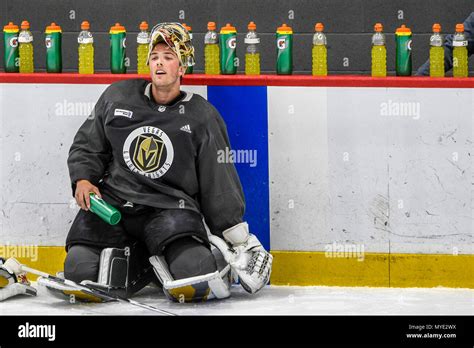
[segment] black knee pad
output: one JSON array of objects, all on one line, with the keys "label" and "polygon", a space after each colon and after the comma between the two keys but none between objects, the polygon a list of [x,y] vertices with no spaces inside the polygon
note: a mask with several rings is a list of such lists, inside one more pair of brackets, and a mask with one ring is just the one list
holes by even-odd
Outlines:
[{"label": "black knee pad", "polygon": [[185,237],[173,241],[164,248],[164,256],[169,268],[169,270],[174,279],[182,279],[212,273],[217,270],[216,260],[209,247],[201,242],[191,237]]},{"label": "black knee pad", "polygon": [[97,281],[101,249],[82,245],[74,245],[69,248],[64,265],[64,272],[65,278],[78,283],[85,280]]}]

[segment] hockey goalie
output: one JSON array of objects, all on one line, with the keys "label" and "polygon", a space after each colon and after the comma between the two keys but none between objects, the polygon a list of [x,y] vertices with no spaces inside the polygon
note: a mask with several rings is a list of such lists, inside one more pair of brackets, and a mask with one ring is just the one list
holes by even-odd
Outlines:
[{"label": "hockey goalie", "polygon": [[[68,164],[73,194],[81,209],[74,220],[66,240],[67,255],[64,267],[64,277],[78,283],[85,282],[130,296],[154,280],[158,280],[168,299],[187,302],[229,297],[232,282],[237,281],[250,293],[256,293],[268,283],[271,270],[272,258],[243,220],[245,205],[241,184],[233,163],[218,163],[218,152],[230,147],[226,126],[218,111],[201,96],[180,90],[180,83],[187,67],[194,65],[194,51],[189,34],[180,23],[160,23],[152,29],[148,55],[151,82],[141,79],[126,80],[111,84],[100,97],[91,115],[78,130],[69,153]],[[120,211],[122,218],[118,225],[109,225],[90,211],[90,193],[94,193]]]}]

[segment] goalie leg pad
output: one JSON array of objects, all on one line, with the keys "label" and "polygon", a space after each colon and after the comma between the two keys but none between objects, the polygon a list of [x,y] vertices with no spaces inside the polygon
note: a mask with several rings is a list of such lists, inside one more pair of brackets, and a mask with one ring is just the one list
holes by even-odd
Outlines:
[{"label": "goalie leg pad", "polygon": [[113,288],[125,288],[127,284],[128,272],[128,266],[130,253],[130,249],[106,248],[101,251],[99,266],[98,283],[105,286],[109,286]]},{"label": "goalie leg pad", "polygon": [[163,256],[153,256],[149,259],[153,267],[156,274],[162,283],[165,295],[171,300],[177,302],[200,302],[215,298],[220,299],[226,298],[230,296],[230,266],[228,265],[221,271],[218,270],[212,273],[176,280],[171,275],[167,264]]}]

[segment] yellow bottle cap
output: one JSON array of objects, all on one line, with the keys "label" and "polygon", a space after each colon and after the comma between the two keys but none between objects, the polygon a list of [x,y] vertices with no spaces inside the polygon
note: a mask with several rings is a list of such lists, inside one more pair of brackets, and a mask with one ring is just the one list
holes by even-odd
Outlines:
[{"label": "yellow bottle cap", "polygon": [[48,26],[46,28],[45,33],[62,32],[61,27],[54,22],[53,22]]},{"label": "yellow bottle cap", "polygon": [[222,27],[220,33],[223,34],[236,33],[236,28],[229,23],[227,23],[226,26]]},{"label": "yellow bottle cap", "polygon": [[115,23],[115,25],[111,27],[109,32],[110,34],[114,34],[126,32],[125,27],[121,25],[119,24],[121,23]]},{"label": "yellow bottle cap", "polygon": [[277,29],[277,33],[280,34],[292,34],[293,32],[291,27],[287,26],[287,24],[283,23],[282,26],[278,27]]},{"label": "yellow bottle cap", "polygon": [[19,31],[19,27],[12,22],[9,22],[8,24],[4,26],[4,32],[11,33],[15,33]]}]

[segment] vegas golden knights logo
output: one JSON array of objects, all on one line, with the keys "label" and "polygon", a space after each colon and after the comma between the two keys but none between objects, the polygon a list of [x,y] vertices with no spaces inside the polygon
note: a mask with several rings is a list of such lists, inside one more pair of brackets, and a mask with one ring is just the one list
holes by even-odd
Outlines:
[{"label": "vegas golden knights logo", "polygon": [[123,157],[126,164],[131,171],[153,179],[159,178],[168,171],[172,164],[174,156],[174,150],[170,138],[160,129],[155,127],[145,126],[136,129],[128,135],[123,148]]},{"label": "vegas golden knights logo", "polygon": [[164,145],[163,141],[152,136],[148,136],[140,135],[137,140],[135,145],[135,149],[133,159],[134,164],[142,171],[148,173],[153,171],[157,169],[159,165],[163,151]]}]

